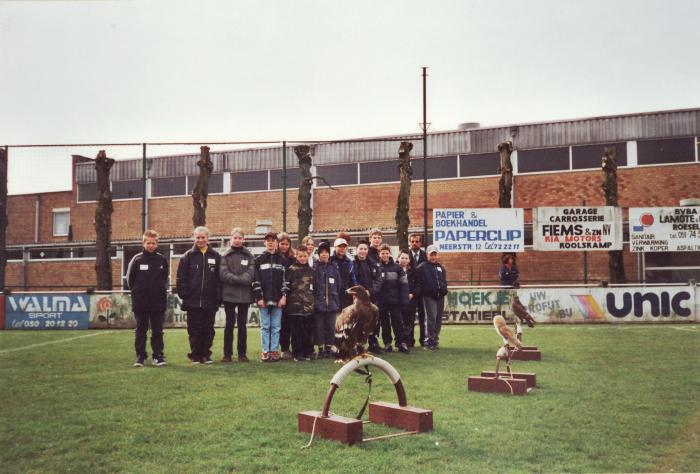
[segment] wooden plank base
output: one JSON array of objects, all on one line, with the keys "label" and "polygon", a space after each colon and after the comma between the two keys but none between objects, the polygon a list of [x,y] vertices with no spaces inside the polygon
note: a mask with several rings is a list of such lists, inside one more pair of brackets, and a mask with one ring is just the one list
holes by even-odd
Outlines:
[{"label": "wooden plank base", "polygon": [[527,385],[526,379],[509,379],[507,380],[481,376],[470,376],[468,379],[468,390],[473,391],[493,393],[498,393],[518,395],[524,395],[531,390]]},{"label": "wooden plank base", "polygon": [[[522,379],[526,380],[528,388],[532,388],[536,387],[536,374],[532,373],[512,372],[512,377],[516,379]],[[482,377],[495,377],[495,372],[491,371],[482,371],[481,374]],[[499,377],[503,378],[507,378],[508,376],[507,372],[503,372],[499,371]]]},{"label": "wooden plank base", "polygon": [[511,354],[511,360],[526,361],[541,361],[541,353],[539,350],[527,349],[522,349],[524,350],[519,350]]},{"label": "wooden plank base", "polygon": [[[299,432],[311,433],[313,429],[316,436],[319,436],[323,438],[335,440],[350,445],[361,442],[363,438],[363,432],[362,421],[355,419],[334,415],[325,418],[321,417],[321,411],[305,411],[298,413],[298,428]],[[314,420],[316,425],[314,429]]]},{"label": "wooden plank base", "polygon": [[369,420],[374,423],[380,423],[386,425],[411,431],[423,432],[432,430],[433,426],[432,410],[428,410],[409,406],[402,407],[395,403],[381,402],[371,402],[369,405]]}]

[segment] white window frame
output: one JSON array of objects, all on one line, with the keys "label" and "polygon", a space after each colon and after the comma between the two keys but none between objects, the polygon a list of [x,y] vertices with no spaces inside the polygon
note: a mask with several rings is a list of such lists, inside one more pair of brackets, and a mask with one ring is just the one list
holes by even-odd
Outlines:
[{"label": "white window frame", "polygon": [[[66,237],[69,235],[70,223],[70,208],[53,208],[52,211],[52,235],[55,237]],[[68,219],[65,230],[65,233],[57,233],[56,224],[56,216],[60,214],[67,214]]]}]

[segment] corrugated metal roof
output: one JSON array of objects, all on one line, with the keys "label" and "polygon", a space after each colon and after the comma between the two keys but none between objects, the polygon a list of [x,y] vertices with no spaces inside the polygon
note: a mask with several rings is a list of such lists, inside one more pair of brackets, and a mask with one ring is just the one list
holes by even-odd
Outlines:
[{"label": "corrugated metal roof", "polygon": [[[700,109],[677,110],[524,124],[430,133],[428,137],[428,156],[435,156],[495,152],[497,144],[510,138],[512,131],[517,128],[515,143],[516,149],[528,149],[658,138],[700,136]],[[422,140],[414,134],[389,137],[380,137],[359,141],[351,141],[316,144],[314,148],[314,164],[320,165],[390,160],[398,157],[399,139],[403,138],[413,143],[412,156],[421,157],[423,152]],[[272,147],[241,149],[211,153],[215,172],[229,171],[233,172],[282,168],[282,146]],[[194,154],[154,157],[150,159],[150,177],[167,177],[199,174],[196,164],[199,154]],[[117,161],[111,174],[114,180],[141,179],[141,159]],[[77,183],[95,182],[96,177],[93,163],[80,163],[75,166]],[[298,166],[292,145],[287,146],[287,166],[291,168]]]}]

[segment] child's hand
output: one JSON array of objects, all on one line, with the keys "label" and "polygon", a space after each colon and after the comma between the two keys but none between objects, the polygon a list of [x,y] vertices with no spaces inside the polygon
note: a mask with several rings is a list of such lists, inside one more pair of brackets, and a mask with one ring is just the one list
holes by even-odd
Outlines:
[{"label": "child's hand", "polygon": [[264,308],[264,301],[265,300],[261,299],[256,302],[256,303],[260,308]]},{"label": "child's hand", "polygon": [[279,301],[278,303],[278,307],[283,308],[286,304],[286,295],[283,295]]}]

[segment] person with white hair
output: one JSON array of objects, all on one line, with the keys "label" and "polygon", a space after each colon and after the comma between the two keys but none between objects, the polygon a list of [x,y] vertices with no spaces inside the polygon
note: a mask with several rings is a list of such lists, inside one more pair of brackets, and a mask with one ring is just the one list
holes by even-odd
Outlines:
[{"label": "person with white hair", "polygon": [[216,313],[222,301],[222,290],[220,280],[220,255],[208,245],[209,231],[206,227],[200,226],[195,228],[193,232],[194,246],[181,257],[177,271],[176,286],[178,295],[182,301],[181,308],[187,312],[187,326],[191,351],[188,356],[192,364],[212,364],[211,349],[215,334],[214,326]]}]

